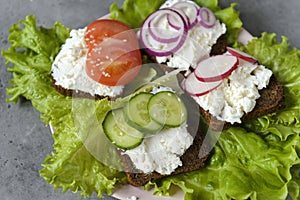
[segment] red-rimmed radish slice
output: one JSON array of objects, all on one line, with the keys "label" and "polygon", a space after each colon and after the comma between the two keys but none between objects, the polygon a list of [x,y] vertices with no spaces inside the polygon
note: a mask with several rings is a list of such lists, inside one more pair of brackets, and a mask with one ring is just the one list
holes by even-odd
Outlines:
[{"label": "red-rimmed radish slice", "polygon": [[226,47],[227,51],[232,55],[242,59],[249,62],[253,63],[257,62],[257,59],[250,55],[246,53],[239,50],[235,49],[231,47]]},{"label": "red-rimmed radish slice", "polygon": [[188,75],[188,76],[183,82],[183,87],[184,89],[189,95],[194,96],[201,96],[207,94],[215,89],[219,86],[220,86],[223,81],[224,80],[221,80],[213,82],[203,82],[198,80],[194,73],[192,73]]},{"label": "red-rimmed radish slice", "polygon": [[[147,17],[142,26],[140,30],[140,39],[142,47],[150,54],[156,56],[166,56],[171,55],[179,50],[184,43],[186,39],[188,30],[186,21],[184,16],[183,16],[175,9],[168,8],[164,8],[156,11]],[[179,30],[176,30],[171,27],[173,30],[162,27],[156,26],[155,22],[159,22],[161,20],[166,20],[169,15],[175,18],[178,23]],[[162,43],[166,44],[168,45],[162,45]]]},{"label": "red-rimmed radish slice", "polygon": [[216,18],[214,14],[209,8],[203,7],[199,9],[198,17],[198,21],[202,26],[206,28],[210,28],[214,26],[216,21]]},{"label": "red-rimmed radish slice", "polygon": [[237,57],[230,55],[218,55],[216,56],[210,57],[200,62],[195,69],[194,73],[195,73],[196,78],[200,81],[205,82],[213,82],[217,81],[222,80],[230,75],[238,66],[239,62]]}]

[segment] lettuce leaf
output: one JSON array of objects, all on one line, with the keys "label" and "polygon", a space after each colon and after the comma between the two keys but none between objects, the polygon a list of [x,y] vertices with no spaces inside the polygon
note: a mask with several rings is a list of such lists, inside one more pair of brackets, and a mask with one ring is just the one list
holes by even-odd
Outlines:
[{"label": "lettuce leaf", "polygon": [[[47,93],[41,93],[40,91],[45,89],[48,92],[51,87],[51,80],[50,76],[51,65],[62,44],[69,35],[69,30],[61,24],[57,22],[54,25],[52,29],[46,29],[41,27],[39,31],[36,25],[36,21],[35,16],[31,15],[26,17],[26,20],[20,20],[20,23],[12,26],[9,30],[10,34],[7,40],[12,44],[7,51],[2,50],[2,55],[13,67],[7,68],[13,75],[13,79],[9,82],[15,87],[7,89],[7,94],[12,96],[9,101],[17,102],[19,96],[21,95],[28,99],[33,99],[30,97],[34,96],[33,104],[37,104],[38,110],[44,113],[47,108],[45,108],[46,104],[38,104],[38,101],[45,101]],[[22,24],[25,28],[21,28]],[[48,95],[56,95],[51,93]]]},{"label": "lettuce leaf", "polygon": [[153,12],[157,10],[165,1],[166,0],[153,0],[149,1],[141,0],[125,0],[120,8],[118,6],[117,2],[113,3],[110,8],[110,18],[116,20],[120,21],[128,25],[132,28],[134,29],[136,28],[140,28],[143,22],[146,18],[149,15]]},{"label": "lettuce leaf", "polygon": [[[13,25],[10,30],[10,35],[8,39],[11,44],[10,48],[6,50],[2,50],[2,55],[6,59],[9,66],[8,70],[14,75],[10,82],[12,87],[7,89],[8,101],[17,102],[19,97],[22,96],[31,101],[33,106],[41,113],[41,119],[47,124],[51,124],[55,131],[53,135],[54,141],[54,152],[50,155],[46,157],[40,175],[49,183],[54,185],[54,188],[62,188],[63,191],[70,190],[74,192],[82,191],[81,195],[86,197],[91,195],[93,192],[97,192],[99,197],[103,197],[103,193],[111,194],[115,184],[126,182],[125,175],[117,169],[108,167],[100,162],[93,155],[86,146],[86,142],[92,140],[87,140],[86,136],[91,130],[86,124],[84,132],[80,132],[77,123],[79,114],[85,122],[89,119],[95,117],[96,110],[100,110],[97,114],[97,119],[103,117],[111,105],[107,99],[101,101],[83,100],[80,102],[74,102],[72,98],[63,96],[53,89],[51,79],[51,69],[52,63],[61,46],[69,36],[69,29],[56,21],[51,29],[39,28],[36,25],[36,19],[32,14],[18,24]],[[73,106],[85,105],[85,113],[81,110],[78,115],[79,109]],[[94,112],[87,112],[89,103],[92,103]],[[99,144],[98,140],[94,141]]]},{"label": "lettuce leaf", "polygon": [[295,48],[291,49],[287,37],[282,37],[282,42],[276,42],[277,37],[275,33],[271,34],[263,33],[261,38],[251,41],[248,46],[247,49],[251,54],[258,58],[259,62],[269,67],[280,82],[284,86],[285,100],[286,108],[272,118],[279,123],[285,123],[288,125],[299,124],[300,118],[300,72],[299,68],[300,62],[300,51]]},{"label": "lettuce leaf", "polygon": [[297,134],[284,142],[272,143],[267,141],[258,135],[240,128],[232,128],[222,133],[217,145],[215,146],[214,153],[207,167],[203,169],[169,178],[150,184],[155,186],[155,194],[167,195],[172,185],[178,185],[185,193],[185,200],[200,199],[214,200],[221,199],[262,199],[266,200],[270,199],[285,199],[288,194],[288,185],[292,178],[290,169],[299,158],[294,146],[299,144],[300,140]]},{"label": "lettuce leaf", "polygon": [[[120,21],[128,25],[133,28],[140,28],[143,22],[147,16],[158,9],[166,0],[154,0],[150,1],[140,0],[125,0],[123,4],[119,9],[117,3],[113,3],[110,8],[110,18]],[[211,1],[203,0],[195,0],[195,2],[201,6],[207,7],[214,11],[216,17],[220,19],[224,23],[226,24],[227,30],[227,36],[229,44],[231,44],[235,42],[242,26],[242,23],[239,17],[239,12],[236,11],[234,7],[238,4],[234,3],[228,8],[222,9],[218,6],[219,0],[209,0]]]},{"label": "lettuce leaf", "polygon": [[[70,106],[68,112],[64,114],[62,118],[55,118],[57,119],[50,122],[54,124],[55,131],[53,135],[55,152],[53,152],[51,156],[47,156],[43,165],[43,169],[40,170],[40,175],[49,183],[54,185],[54,188],[62,188],[64,192],[70,190],[75,193],[77,192],[81,192],[81,196],[87,197],[92,195],[93,192],[97,192],[99,198],[103,197],[103,193],[111,194],[117,183],[126,183],[126,178],[123,172],[113,167],[109,167],[102,163],[99,158],[95,157],[95,151],[99,150],[96,145],[103,147],[104,145],[105,150],[100,150],[106,152],[106,160],[110,160],[117,157],[116,152],[109,151],[109,150],[103,141],[98,140],[101,136],[94,137],[95,131],[94,132],[96,125],[90,126],[89,121],[95,117],[95,113],[99,110],[97,114],[99,118],[104,118],[105,114],[111,109],[109,101],[106,99],[96,102],[92,100],[77,99],[75,103],[72,99],[56,108],[59,110],[66,105]],[[93,152],[87,147],[92,147],[94,147]],[[84,120],[83,123],[78,123],[78,120]],[[92,137],[92,139],[87,139],[87,137]],[[104,162],[104,157],[100,159]],[[94,145],[90,144],[93,140]],[[92,108],[93,112],[90,112]]]}]

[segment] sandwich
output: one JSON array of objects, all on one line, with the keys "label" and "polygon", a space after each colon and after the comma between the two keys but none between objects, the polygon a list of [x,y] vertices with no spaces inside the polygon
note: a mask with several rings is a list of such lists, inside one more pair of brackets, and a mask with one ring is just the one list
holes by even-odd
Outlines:
[{"label": "sandwich", "polygon": [[283,104],[284,96],[283,87],[270,70],[264,66],[259,64],[256,59],[245,53],[227,46],[228,52],[225,54],[209,58],[199,63],[197,67],[184,81],[183,86],[199,105],[200,112],[212,130],[221,131],[228,128],[233,125],[236,126],[244,122],[258,118],[268,114],[271,114],[283,108]]},{"label": "sandwich", "polygon": [[128,182],[132,185],[137,187],[142,186],[151,181],[153,181],[176,174],[193,171],[204,167],[209,154],[209,146],[203,142],[205,135],[201,126],[198,113],[194,112],[196,106],[187,95],[180,95],[170,87],[158,85],[149,90],[143,90],[138,92],[121,108],[115,109],[108,113],[105,118],[102,125],[105,133],[112,143],[118,147],[118,151],[123,164],[123,169],[126,174]]},{"label": "sandwich", "polygon": [[[275,42],[273,34],[264,34],[261,38],[255,39],[245,47],[249,54],[246,58],[253,61],[245,60],[246,55],[230,48],[241,25],[224,18],[224,13],[238,21],[232,7],[226,10],[207,4],[221,20],[218,24],[226,23],[226,33],[220,34],[214,44],[210,44],[210,50],[197,62],[187,65],[183,69],[178,66],[172,69],[173,55],[162,55],[163,62],[145,50],[142,55],[154,60],[168,70],[162,69],[164,81],[168,79],[174,74],[182,76],[175,82],[180,86],[168,85],[159,78],[157,83],[152,75],[150,83],[138,88],[126,96],[123,90],[113,96],[107,93],[91,93],[59,84],[54,71],[59,65],[53,58],[68,37],[69,30],[58,23],[50,30],[36,28],[35,21],[32,16],[26,19],[24,30],[17,26],[12,27],[10,40],[14,45],[8,50],[3,52],[4,57],[16,66],[9,68],[14,75],[12,83],[14,87],[9,89],[10,101],[14,101],[21,95],[32,101],[33,105],[42,113],[42,120],[54,127],[54,152],[46,158],[40,173],[45,180],[56,187],[76,192],[80,190],[83,196],[89,196],[96,191],[101,198],[103,192],[111,194],[118,185],[131,184],[137,186],[153,187],[155,194],[170,195],[172,184],[179,187],[184,191],[186,199],[221,199],[225,197],[232,199],[268,199],[285,198],[289,193],[295,196],[298,178],[296,174],[299,161],[297,150],[300,143],[298,127],[299,118],[298,111],[297,74],[300,69],[294,68],[297,73],[288,73],[289,67],[299,64],[298,51],[288,49],[285,39],[282,43]],[[189,86],[190,78],[194,75],[193,81],[199,84],[220,82],[235,74],[235,70],[244,69],[244,64],[256,69],[263,69],[262,64],[273,69],[265,88],[260,90],[255,106],[276,104],[281,106],[284,102],[285,107],[279,110],[273,106],[263,117],[243,122],[237,127],[230,123],[230,128],[222,131],[212,151],[204,137],[207,130],[202,118],[210,125],[211,116],[206,117],[204,109],[197,101],[198,95],[194,94],[200,87]],[[156,132],[145,132],[141,124],[136,125],[136,120],[130,120],[131,114],[126,113],[126,109],[132,99],[141,95],[156,97],[153,91],[161,87],[169,88],[157,94],[167,94],[182,100],[188,114],[186,119],[178,117],[172,119],[181,120],[176,126],[187,130],[191,136],[182,155],[178,156],[181,162],[170,173],[144,170],[139,169],[138,162],[129,153],[141,147],[142,142],[171,129],[170,125],[165,126],[160,123]],[[111,6],[111,18],[125,23],[132,28],[140,27],[147,17],[160,8],[164,2],[159,0],[151,1],[127,0],[122,8],[117,8],[116,3]],[[132,144],[124,147],[111,138],[109,132],[102,130],[108,120],[124,120],[138,135]],[[109,140],[109,145],[113,146],[122,162],[125,173],[107,165],[99,160],[96,154],[98,150],[108,150],[105,140]],[[207,70],[204,74],[199,73],[203,63],[211,62],[211,59],[225,59],[229,58],[233,65],[225,65],[226,76],[218,71],[212,79]],[[27,50],[23,52],[16,48],[25,44],[16,35],[27,33],[47,41],[54,41],[47,45],[40,43],[46,51],[37,51],[34,47],[23,46]],[[94,105],[91,113],[91,106],[76,107],[77,98],[69,98],[55,91],[58,86],[76,93],[84,92],[94,99],[97,94],[100,100],[88,99],[84,105]],[[175,28],[188,34],[187,21],[179,22],[183,12],[175,10],[174,18],[168,19]],[[46,63],[38,66],[28,61],[37,60],[37,56]],[[132,82],[124,82],[119,85],[117,80],[113,86],[125,87]],[[114,114],[119,113],[122,108],[121,118],[109,118]],[[74,111],[79,110],[79,119],[74,119]],[[204,18],[210,16],[210,10],[204,10]],[[262,109],[253,108],[258,112],[253,114],[257,118]],[[181,30],[177,23],[183,23],[186,28]],[[98,129],[93,126],[95,122],[101,124]],[[220,87],[209,89],[211,94]],[[283,90],[289,98],[283,99]],[[222,44],[222,38],[226,38],[226,45]],[[96,153],[90,150],[97,145]],[[172,38],[176,40],[176,34],[171,33]],[[274,100],[272,104],[267,104],[270,99]],[[218,116],[212,116],[223,123]],[[165,35],[160,35],[163,43]],[[220,132],[220,124],[215,126]],[[81,122],[78,127],[74,122]],[[129,76],[134,79],[140,76]],[[116,154],[110,154],[111,159]],[[208,19],[206,26],[210,26]],[[254,61],[251,55],[256,56]],[[36,30],[33,34],[31,30]]]},{"label": "sandwich", "polygon": [[262,116],[273,113],[282,108],[284,95],[282,86],[269,69],[258,63],[257,59],[245,53],[233,48],[227,46],[227,43],[223,41],[226,36],[226,26],[217,19],[212,11],[204,7],[200,8],[198,5],[191,1],[166,1],[159,10],[151,14],[144,22],[140,32],[140,38],[145,49],[154,59],[157,63],[164,63],[163,68],[166,72],[176,69],[181,69],[185,77],[182,84],[183,88],[192,96],[199,105],[200,112],[212,130],[221,131],[228,128],[232,125],[238,125],[245,121],[255,119]]},{"label": "sandwich", "polygon": [[[85,28],[71,31],[70,36],[62,47],[59,53],[56,57],[52,65],[52,80],[53,86],[56,90],[65,95],[70,96],[88,97],[92,98],[101,99],[106,97],[111,99],[119,96],[123,93],[124,87],[127,83],[133,80],[138,74],[140,70],[142,62],[142,58],[138,46],[138,41],[136,35],[132,29],[126,25],[117,21],[104,19],[97,20]],[[111,26],[114,28],[106,28]]]}]

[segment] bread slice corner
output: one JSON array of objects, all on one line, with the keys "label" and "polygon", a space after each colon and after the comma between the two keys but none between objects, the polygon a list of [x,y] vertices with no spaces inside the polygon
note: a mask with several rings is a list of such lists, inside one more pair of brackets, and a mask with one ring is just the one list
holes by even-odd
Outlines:
[{"label": "bread slice corner", "polygon": [[[261,117],[265,115],[273,113],[284,107],[284,91],[282,86],[279,81],[278,81],[274,75],[272,75],[270,79],[269,83],[267,87],[259,91],[260,97],[260,98],[256,100],[256,104],[254,108],[251,112],[245,114],[241,119],[242,123],[251,120]],[[232,124],[228,122],[219,120],[201,107],[199,105],[200,112],[206,122],[209,126],[211,130],[218,131],[224,130],[229,128],[232,126],[237,126],[241,125],[237,123]]]},{"label": "bread slice corner", "polygon": [[77,90],[67,89],[59,85],[57,85],[55,80],[52,76],[52,86],[56,91],[65,96],[80,98],[86,98],[90,99],[99,100],[106,98],[108,98],[110,100],[114,99],[114,97],[109,96],[93,95],[89,94],[89,93]]},{"label": "bread slice corner", "polygon": [[157,180],[174,175],[180,174],[182,173],[194,171],[200,169],[204,167],[206,163],[205,162],[209,156],[209,146],[205,143],[203,143],[204,135],[200,130],[196,135],[194,139],[193,143],[185,152],[180,158],[182,162],[182,166],[180,166],[173,172],[169,175],[160,174],[156,172],[148,173],[144,173],[136,168],[134,164],[131,160],[129,156],[125,154],[121,154],[121,158],[125,172],[127,177],[128,183],[134,186],[139,187],[144,185],[150,181],[154,181]]}]

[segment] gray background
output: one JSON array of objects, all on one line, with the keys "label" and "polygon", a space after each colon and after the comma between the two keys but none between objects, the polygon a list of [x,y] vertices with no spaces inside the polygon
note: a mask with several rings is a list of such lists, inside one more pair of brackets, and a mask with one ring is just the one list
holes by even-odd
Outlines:
[{"label": "gray background", "polygon": [[[38,112],[33,109],[30,102],[21,98],[17,104],[6,103],[5,87],[9,86],[8,81],[12,75],[6,71],[4,58],[0,58],[0,200],[7,200],[75,200],[79,199],[78,194],[74,194],[70,192],[62,193],[61,190],[53,190],[52,185],[48,185],[43,179],[39,177],[39,171],[46,155],[51,153],[53,141],[51,137],[50,130],[40,121]],[[86,25],[100,16],[109,12],[109,6],[114,0],[4,0],[0,0],[0,13],[1,17],[0,24],[1,35],[0,36],[1,48],[6,49],[9,45],[7,41],[8,29],[11,25],[29,14],[35,14],[39,20],[37,24],[50,27],[54,21],[61,21],[66,27],[75,28],[79,28]],[[255,36],[259,36],[261,32],[276,32],[280,36],[284,35],[288,37],[292,47],[300,48],[300,25],[299,21],[300,13],[300,0],[266,0],[262,1],[258,0],[235,0],[238,4],[237,8],[241,13],[241,18],[244,22],[244,27]],[[227,6],[234,1],[224,0],[221,3],[222,6]],[[96,199],[95,195],[88,199]],[[118,0],[119,3],[124,1]]]}]

